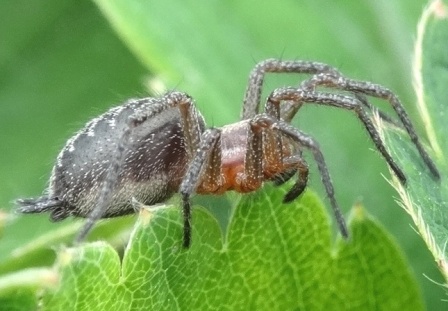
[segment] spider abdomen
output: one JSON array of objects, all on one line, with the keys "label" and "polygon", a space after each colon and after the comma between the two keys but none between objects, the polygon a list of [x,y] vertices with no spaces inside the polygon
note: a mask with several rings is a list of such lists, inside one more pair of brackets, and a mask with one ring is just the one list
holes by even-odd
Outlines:
[{"label": "spider abdomen", "polygon": [[[51,218],[56,221],[61,220],[71,215],[75,216],[86,217],[93,211],[97,203],[108,172],[111,168],[114,156],[117,152],[121,137],[128,126],[128,118],[148,102],[130,101],[126,104],[111,109],[102,115],[92,120],[82,129],[69,140],[61,151],[53,168],[47,195],[36,200],[42,207],[50,204],[55,205],[47,210],[52,212]],[[103,217],[112,217],[134,213],[132,199],[148,205],[164,201],[172,196],[178,189],[187,168],[188,160],[180,118],[179,109],[171,109],[163,112],[156,118],[142,122],[134,130],[124,154],[124,161],[120,167],[111,199]],[[30,212],[36,208],[31,200],[27,200]],[[21,211],[27,212],[25,205]]]}]

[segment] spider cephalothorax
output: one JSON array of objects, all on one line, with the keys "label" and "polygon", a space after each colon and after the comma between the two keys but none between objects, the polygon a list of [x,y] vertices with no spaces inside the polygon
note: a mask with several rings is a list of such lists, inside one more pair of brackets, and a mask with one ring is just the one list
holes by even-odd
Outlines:
[{"label": "spider cephalothorax", "polygon": [[[89,218],[78,237],[78,241],[83,239],[98,219],[134,213],[132,199],[148,205],[165,201],[177,192],[181,194],[184,222],[183,246],[188,247],[191,242],[191,213],[190,198],[194,193],[207,194],[219,194],[229,190],[245,193],[259,189],[264,181],[272,181],[279,184],[297,175],[297,180],[284,198],[285,202],[292,201],[302,193],[307,185],[308,167],[302,156],[303,151],[310,150],[316,162],[326,191],[342,235],[348,237],[346,225],[335,199],[333,187],[323,156],[316,141],[309,135],[289,124],[302,105],[309,103],[335,107],[353,111],[364,126],[376,147],[403,185],[407,178],[386,149],[367,112],[373,109],[367,100],[367,96],[383,99],[389,102],[397,114],[401,125],[407,132],[433,176],[439,178],[438,170],[422,146],[408,117],[397,97],[385,87],[373,83],[345,78],[335,69],[322,63],[303,61],[286,61],[270,59],[256,65],[251,73],[243,104],[241,121],[218,128],[207,129],[202,116],[196,108],[191,97],[182,92],[170,92],[161,97],[131,100],[90,121],[85,127],[69,140],[60,153],[53,169],[47,194],[39,198],[19,200],[19,211],[25,213],[51,212],[51,220],[58,221],[72,215]],[[268,96],[263,112],[259,112],[260,100],[264,76],[266,72],[287,73],[304,73],[313,75],[296,87],[284,87],[276,89]],[[338,89],[336,93],[315,90],[321,86]],[[384,114],[379,114],[387,121],[392,120]]]}]

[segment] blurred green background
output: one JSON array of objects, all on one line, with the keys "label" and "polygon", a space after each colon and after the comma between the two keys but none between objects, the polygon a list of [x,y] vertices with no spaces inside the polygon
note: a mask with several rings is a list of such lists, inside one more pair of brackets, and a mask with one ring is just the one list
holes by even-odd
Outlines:
[{"label": "blurred green background", "polygon": [[[0,207],[6,211],[12,210],[14,198],[38,196],[46,186],[53,162],[65,141],[89,119],[130,97],[148,96],[147,83],[152,74],[166,83],[167,88],[185,91],[194,97],[209,124],[217,126],[236,121],[239,116],[242,98],[249,72],[257,61],[272,57],[314,60],[328,63],[337,67],[348,76],[378,82],[392,89],[399,95],[422,136],[424,135],[414,103],[411,74],[412,47],[418,18],[426,2],[405,0],[345,1],[285,0],[262,4],[257,1],[167,1],[154,5],[154,10],[147,13],[146,26],[154,30],[147,34],[153,44],[151,54],[135,56],[120,39],[93,2],[85,0],[40,0],[32,1],[0,1],[0,120],[1,152]],[[428,310],[443,310],[446,306],[443,288],[433,283],[443,281],[428,250],[412,227],[411,220],[395,202],[398,196],[383,176],[389,176],[385,163],[378,155],[360,123],[348,112],[318,107],[305,107],[294,122],[320,142],[335,185],[337,198],[346,215],[354,203],[360,202],[387,227],[404,250],[423,290]],[[21,217],[17,215],[0,231],[0,263],[16,247],[47,231],[71,222],[51,224],[47,215]],[[267,80],[265,92],[279,86],[297,84],[298,77],[270,76]],[[317,171],[313,167],[310,186],[323,194]],[[387,111],[388,104],[375,102]],[[140,46],[134,45],[132,49],[138,52]]]}]

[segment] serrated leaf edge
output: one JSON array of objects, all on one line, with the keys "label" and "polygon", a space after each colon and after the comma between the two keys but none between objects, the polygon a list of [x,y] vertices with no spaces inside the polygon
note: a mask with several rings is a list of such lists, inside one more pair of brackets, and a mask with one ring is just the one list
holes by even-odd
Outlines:
[{"label": "serrated leaf edge", "polygon": [[[407,212],[411,217],[418,230],[418,233],[421,235],[427,246],[433,255],[446,281],[448,281],[448,261],[445,255],[445,251],[448,241],[445,242],[443,249],[438,246],[432,233],[429,227],[422,216],[422,207],[415,202],[414,202],[406,189],[390,169],[391,179],[385,178],[389,183],[397,192],[400,198],[396,200],[397,204]],[[374,113],[374,118],[373,116],[374,123],[377,128],[382,140],[385,141],[384,131],[390,127],[380,117],[378,113]],[[443,286],[448,287],[448,283]]]}]

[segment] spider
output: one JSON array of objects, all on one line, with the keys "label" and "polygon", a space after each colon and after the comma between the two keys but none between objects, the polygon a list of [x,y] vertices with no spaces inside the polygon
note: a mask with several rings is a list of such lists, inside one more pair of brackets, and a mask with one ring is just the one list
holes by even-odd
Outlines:
[{"label": "spider", "polygon": [[[395,94],[383,86],[369,82],[346,78],[336,69],[323,63],[308,61],[291,61],[268,59],[257,64],[251,72],[243,103],[241,121],[218,128],[207,128],[202,116],[195,106],[193,99],[185,93],[172,91],[158,98],[132,99],[92,120],[68,141],[59,154],[53,168],[47,193],[36,199],[20,199],[18,210],[23,213],[51,212],[50,219],[57,222],[70,216],[86,217],[87,221],[77,237],[76,242],[82,241],[98,219],[134,213],[133,200],[149,205],[165,201],[176,193],[180,193],[182,200],[183,224],[183,247],[188,248],[191,243],[191,206],[190,199],[193,194],[221,194],[230,190],[245,193],[259,189],[266,180],[279,185],[297,175],[297,179],[282,201],[290,202],[299,197],[306,187],[308,178],[308,166],[301,153],[308,150],[314,157],[337,223],[342,236],[348,238],[348,231],[342,214],[335,198],[333,185],[325,161],[318,144],[312,137],[291,125],[291,121],[301,107],[308,103],[339,108],[354,112],[365,128],[375,146],[402,184],[406,184],[406,176],[386,149],[367,111],[376,110],[368,101],[367,97],[375,97],[389,102],[435,180],[440,178],[439,172],[423,147],[406,112]],[[264,77],[268,73],[291,73],[312,75],[297,87],[280,87],[271,92],[265,103],[263,112],[259,111]],[[379,116],[389,122],[399,124],[380,111]],[[335,88],[337,92],[321,91],[321,87],[328,89]]]}]

